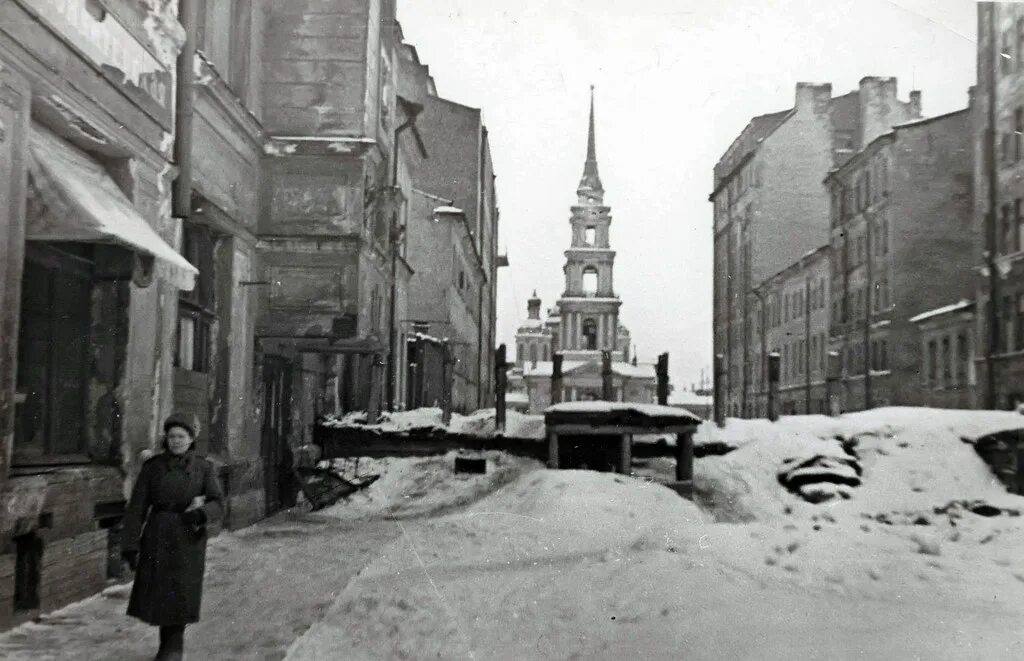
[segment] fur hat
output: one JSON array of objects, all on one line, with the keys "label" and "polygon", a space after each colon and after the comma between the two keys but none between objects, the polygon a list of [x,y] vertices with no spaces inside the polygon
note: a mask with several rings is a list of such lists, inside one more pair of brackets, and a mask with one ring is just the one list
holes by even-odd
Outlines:
[{"label": "fur hat", "polygon": [[193,416],[189,416],[179,413],[174,413],[167,418],[162,426],[165,434],[173,427],[179,427],[185,429],[194,440],[196,437],[196,425]]}]

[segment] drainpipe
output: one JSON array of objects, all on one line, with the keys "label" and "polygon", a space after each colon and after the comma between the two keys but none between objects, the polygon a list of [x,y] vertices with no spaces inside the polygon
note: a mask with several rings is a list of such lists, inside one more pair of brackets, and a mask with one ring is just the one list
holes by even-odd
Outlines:
[{"label": "drainpipe", "polygon": [[176,75],[176,95],[173,158],[178,170],[178,174],[172,186],[172,215],[177,218],[189,218],[191,213],[192,177],[192,146],[194,103],[194,65],[196,54],[195,28],[196,24],[196,0],[180,0],[179,9],[179,20],[186,32],[186,38],[177,60]]},{"label": "drainpipe", "polygon": [[865,237],[866,249],[866,276],[867,284],[865,296],[864,326],[863,330],[864,338],[864,370],[865,410],[873,408],[873,399],[871,391],[871,362],[872,354],[870,342],[871,321],[873,296],[872,297],[873,281],[872,226],[876,216],[868,212],[864,213],[866,233]]},{"label": "drainpipe", "polygon": [[999,65],[999,55],[996,48],[996,41],[998,32],[996,3],[987,3],[988,11],[989,51],[986,69],[989,74],[986,140],[986,162],[988,193],[988,209],[985,217],[986,241],[986,265],[988,272],[989,304],[988,309],[988,339],[985,358],[987,366],[986,407],[993,410],[997,408],[997,384],[995,355],[998,351],[999,339],[999,282],[996,260],[997,245],[996,222],[998,199],[998,180],[996,164],[996,111],[997,93],[996,89]]},{"label": "drainpipe", "polygon": [[[390,265],[389,331],[386,386],[387,390],[386,396],[387,410],[394,411],[394,405],[397,362],[395,356],[397,348],[396,300],[397,286],[397,267],[399,238],[398,213],[397,209],[392,209],[389,227]],[[415,122],[423,107],[417,104],[400,101],[408,119],[396,128],[393,139],[391,183],[391,195],[396,196],[398,188],[398,166],[400,139],[401,134],[408,129],[413,130],[418,150],[423,159],[428,158],[424,144],[415,126]]]},{"label": "drainpipe", "polygon": [[[805,318],[805,345],[804,358],[805,380],[805,414],[811,415],[812,389],[811,362],[811,281],[809,275],[805,275],[805,290],[804,295],[803,310]],[[809,268],[808,264],[805,268]]]}]

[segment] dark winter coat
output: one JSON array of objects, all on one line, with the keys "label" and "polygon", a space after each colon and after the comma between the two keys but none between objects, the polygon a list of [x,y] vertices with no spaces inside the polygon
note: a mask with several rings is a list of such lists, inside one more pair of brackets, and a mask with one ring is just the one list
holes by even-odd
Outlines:
[{"label": "dark winter coat", "polygon": [[139,551],[134,584],[128,607],[128,614],[152,625],[182,625],[197,622],[199,618],[205,562],[207,535],[205,526],[189,526],[182,519],[182,513],[196,496],[204,496],[206,501],[203,508],[208,524],[221,518],[223,497],[213,464],[191,451],[177,457],[166,451],[144,462],[134,488],[125,518],[122,537],[122,551]]}]

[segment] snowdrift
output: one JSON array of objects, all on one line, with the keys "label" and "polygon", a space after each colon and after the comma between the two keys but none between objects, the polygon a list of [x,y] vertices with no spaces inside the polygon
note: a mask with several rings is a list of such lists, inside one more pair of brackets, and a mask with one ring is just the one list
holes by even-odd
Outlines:
[{"label": "snowdrift", "polygon": [[[499,436],[496,427],[496,409],[482,409],[467,415],[453,413],[449,425],[445,426],[442,421],[443,413],[440,408],[421,408],[416,410],[388,413],[382,413],[380,422],[376,424],[366,424],[368,415],[364,412],[353,412],[341,417],[329,416],[321,423],[324,427],[333,428],[356,427],[383,432],[406,432],[411,430],[428,429],[444,430],[450,433],[489,438]],[[506,423],[504,432],[499,435],[512,438],[535,439],[545,439],[544,419],[542,415],[530,415],[508,410],[506,414]]]}]

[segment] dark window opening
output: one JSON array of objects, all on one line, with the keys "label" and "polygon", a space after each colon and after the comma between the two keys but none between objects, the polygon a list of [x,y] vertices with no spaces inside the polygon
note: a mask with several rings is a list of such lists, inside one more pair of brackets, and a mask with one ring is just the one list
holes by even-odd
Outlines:
[{"label": "dark window opening", "polygon": [[21,319],[19,328],[15,438],[15,462],[35,462],[45,457],[81,455],[86,441],[81,422],[86,419],[86,405],[88,394],[93,274],[92,248],[89,244],[29,242],[26,247],[26,258],[22,280]]},{"label": "dark window opening", "polygon": [[204,373],[210,370],[212,335],[212,326],[215,319],[214,238],[208,228],[194,224],[185,224],[182,255],[199,270],[194,289],[190,291],[181,291],[179,297],[178,331],[175,358],[175,366],[191,371]]},{"label": "dark window opening", "polygon": [[589,350],[595,350],[598,348],[597,343],[598,330],[596,320],[589,318],[584,320],[582,328],[584,349]]}]

